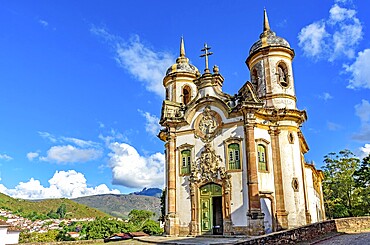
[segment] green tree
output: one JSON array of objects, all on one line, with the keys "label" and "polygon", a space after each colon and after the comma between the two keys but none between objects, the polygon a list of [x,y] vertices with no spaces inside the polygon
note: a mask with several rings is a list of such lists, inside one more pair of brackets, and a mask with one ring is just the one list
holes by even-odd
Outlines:
[{"label": "green tree", "polygon": [[53,242],[57,241],[57,237],[59,233],[59,231],[57,230],[50,230],[44,233],[33,232],[31,233],[26,231],[20,233],[19,242],[20,243],[24,243],[43,242]]},{"label": "green tree", "polygon": [[166,194],[166,189],[163,189],[162,194],[160,198],[161,214],[158,220],[164,222],[165,220],[165,214],[166,206],[165,207],[166,200],[165,202]]},{"label": "green tree", "polygon": [[354,172],[355,183],[358,189],[360,198],[361,199],[359,204],[358,204],[357,208],[359,215],[370,215],[370,154],[366,157],[362,159],[360,167]]},{"label": "green tree", "polygon": [[130,225],[131,223],[135,230],[141,230],[145,222],[149,220],[155,215],[153,212],[145,210],[137,210],[133,209],[135,210],[131,210],[128,216],[129,216],[129,219]]},{"label": "green tree", "polygon": [[153,220],[147,220],[144,224],[141,230],[147,234],[152,235],[161,235],[163,233],[163,229],[161,228],[160,227],[159,223]]},{"label": "green tree", "polygon": [[335,218],[352,216],[357,215],[356,208],[360,202],[359,191],[355,183],[354,174],[358,167],[360,161],[350,150],[343,150],[338,153],[330,153],[324,157],[324,173],[325,177],[323,183],[323,190],[325,201],[325,205],[326,213],[328,218]]},{"label": "green tree", "polygon": [[131,231],[129,225],[123,222],[116,219],[110,218],[97,218],[93,221],[89,221],[87,225],[81,229],[86,233],[86,239],[102,239],[110,236],[115,233],[119,233]]},{"label": "green tree", "polygon": [[56,213],[59,217],[60,218],[64,218],[66,215],[66,206],[63,202],[58,208],[56,212]]}]

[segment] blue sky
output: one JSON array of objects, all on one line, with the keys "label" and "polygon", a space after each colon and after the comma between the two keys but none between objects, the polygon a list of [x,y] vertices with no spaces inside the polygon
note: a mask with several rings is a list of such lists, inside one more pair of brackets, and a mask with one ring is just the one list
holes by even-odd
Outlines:
[{"label": "blue sky", "polygon": [[162,79],[167,68],[174,63],[178,53],[180,37],[184,35],[187,58],[200,70],[204,70],[204,61],[198,57],[203,44],[207,42],[214,53],[210,58],[210,66],[217,64],[225,79],[223,91],[233,95],[249,78],[249,72],[244,62],[251,46],[259,37],[262,30],[263,8],[266,7],[272,30],[289,41],[296,54],[293,65],[296,91],[299,109],[307,110],[308,118],[302,129],[310,148],[305,160],[312,161],[320,168],[325,154],[348,148],[361,158],[370,153],[370,15],[367,1],[334,0],[330,1],[204,1],[86,1],[1,1],[0,12],[0,191],[13,197],[28,198],[73,197],[103,193],[126,193],[147,187],[163,187],[164,145],[156,136],[163,97]]}]

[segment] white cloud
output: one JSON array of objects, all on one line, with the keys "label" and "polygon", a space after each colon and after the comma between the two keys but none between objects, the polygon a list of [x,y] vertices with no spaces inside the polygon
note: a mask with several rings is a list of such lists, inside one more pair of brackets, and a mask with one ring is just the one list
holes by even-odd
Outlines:
[{"label": "white cloud", "polygon": [[77,148],[71,145],[64,145],[62,146],[54,146],[50,148],[47,152],[47,156],[45,157],[40,157],[40,160],[49,162],[64,163],[74,163],[78,162],[80,163],[89,161],[97,159],[102,156],[102,152],[100,149],[92,148],[83,149],[81,148]]},{"label": "white cloud", "polygon": [[305,27],[303,27],[298,35],[299,42],[299,46],[303,49],[304,55],[318,59],[323,58],[333,61],[341,57],[350,58],[354,58],[355,50],[363,36],[362,24],[356,16],[356,10],[341,7],[337,4],[334,4],[329,11],[329,17],[313,23]]},{"label": "white cloud", "polygon": [[298,35],[299,42],[299,46],[303,49],[303,51],[306,56],[313,56],[311,57],[319,56],[326,48],[326,47],[324,39],[328,34],[325,29],[325,23],[321,21],[317,22],[315,22],[301,29],[300,33]]},{"label": "white cloud", "polygon": [[69,137],[61,137],[61,138],[63,141],[72,143],[80,147],[99,147],[99,144],[95,142],[91,141],[82,140],[77,138]]},{"label": "white cloud", "polygon": [[29,161],[30,160],[31,161],[36,158],[39,157],[39,153],[35,152],[28,152],[30,153],[26,153],[28,154],[26,155]]},{"label": "white cloud", "polygon": [[361,131],[353,135],[353,139],[361,141],[370,142],[370,105],[369,101],[363,99],[361,103],[362,104],[359,104],[355,105],[355,114],[360,118],[361,124]]},{"label": "white cloud", "polygon": [[324,100],[325,101],[330,100],[328,99],[333,99],[333,97],[330,93],[326,92],[322,93],[324,94],[318,96],[319,98]]},{"label": "white cloud", "polygon": [[156,136],[159,132],[161,128],[160,124],[159,123],[159,119],[157,116],[153,115],[152,115],[148,112],[144,112],[140,110],[139,111],[143,117],[145,117],[146,120],[145,127],[146,132],[150,133],[152,136]]},{"label": "white cloud", "polygon": [[37,22],[40,22],[38,23],[44,27],[46,27],[50,24],[46,21],[41,19]]},{"label": "white cloud", "polygon": [[344,65],[346,72],[350,73],[351,77],[349,84],[347,87],[348,88],[354,89],[359,88],[365,88],[370,89],[370,49],[366,49],[363,51],[358,53],[358,55],[356,58],[355,62],[351,65]]},{"label": "white cloud", "polygon": [[58,141],[56,137],[53,135],[47,132],[38,132],[41,137],[50,141],[53,143],[56,143]]},{"label": "white cloud", "polygon": [[84,196],[113,193],[114,194],[120,194],[120,191],[116,189],[111,190],[104,184],[94,187],[87,187],[86,180],[85,176],[81,173],[77,172],[74,170],[69,170],[67,171],[56,171],[53,177],[49,181],[49,187],[45,187],[41,185],[40,181],[32,178],[27,182],[21,182],[13,189],[7,189],[4,185],[0,184],[0,191],[15,198],[30,199],[59,198],[75,198]]},{"label": "white cloud", "polygon": [[162,80],[166,69],[174,63],[175,57],[170,53],[161,51],[157,51],[148,46],[143,44],[138,35],[134,35],[127,41],[126,41],[119,37],[113,35],[106,31],[106,29],[93,27],[90,31],[94,34],[102,37],[112,45],[115,50],[115,60],[123,69],[127,71],[143,84],[148,91],[153,92],[161,97],[164,97],[164,89],[162,84]]},{"label": "white cloud", "polygon": [[370,121],[370,105],[369,101],[363,99],[361,103],[362,104],[359,104],[355,105],[355,112],[356,114],[360,119],[362,123],[369,123]]},{"label": "white cloud", "polygon": [[6,154],[0,154],[0,160],[4,160],[8,161],[14,159],[12,157]]},{"label": "white cloud", "polygon": [[360,152],[360,156],[359,156],[361,159],[370,155],[370,142],[369,144],[365,144],[364,146],[359,148]]},{"label": "white cloud", "polygon": [[164,154],[156,153],[148,157],[140,156],[136,149],[128,144],[115,142],[110,144],[111,153],[109,153],[109,165],[112,170],[113,178],[113,184],[121,185],[132,188],[155,187],[162,188],[164,179],[164,160],[165,162]]}]

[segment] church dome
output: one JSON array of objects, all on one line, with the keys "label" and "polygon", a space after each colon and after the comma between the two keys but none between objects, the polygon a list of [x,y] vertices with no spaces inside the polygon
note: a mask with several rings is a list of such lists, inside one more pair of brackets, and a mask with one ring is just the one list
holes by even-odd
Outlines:
[{"label": "church dome", "polygon": [[168,68],[166,72],[166,75],[168,75],[172,73],[190,73],[195,74],[200,71],[193,65],[187,62],[176,62],[176,63]]},{"label": "church dome", "polygon": [[282,47],[289,48],[290,50],[290,45],[287,40],[281,37],[277,36],[276,35],[270,28],[267,16],[266,9],[264,12],[264,29],[260,36],[260,39],[254,43],[250,49],[249,54],[251,54],[262,48],[270,46],[277,47]]},{"label": "church dome", "polygon": [[180,56],[176,59],[176,63],[171,66],[167,69],[166,74],[167,75],[174,73],[188,73],[195,74],[199,73],[198,69],[193,65],[189,63],[189,60],[185,55],[184,41],[182,37],[181,39],[180,48]]}]

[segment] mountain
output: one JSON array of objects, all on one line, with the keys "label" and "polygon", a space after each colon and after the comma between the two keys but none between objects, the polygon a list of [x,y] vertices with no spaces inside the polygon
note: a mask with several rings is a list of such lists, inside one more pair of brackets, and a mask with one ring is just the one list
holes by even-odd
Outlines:
[{"label": "mountain", "polygon": [[137,195],[152,196],[160,198],[162,194],[162,190],[158,188],[144,188],[142,191],[131,193]]},{"label": "mountain", "polygon": [[81,204],[65,198],[57,199],[30,200],[28,200],[13,198],[2,193],[0,193],[0,209],[4,209],[10,211],[19,215],[23,217],[32,217],[36,218],[41,215],[45,216],[51,211],[56,212],[59,207],[64,204],[66,208],[66,218],[79,218],[96,217],[100,217],[109,216],[109,215],[97,209]]},{"label": "mountain", "polygon": [[103,195],[98,195],[82,197],[76,198],[72,200],[78,203],[86,205],[97,209],[116,217],[127,218],[130,211],[134,209],[141,210],[147,210],[151,211],[155,213],[155,218],[158,218],[160,213],[160,199],[156,197],[150,196],[139,195],[131,194],[126,195],[122,194],[119,195],[115,194],[101,194]]}]

